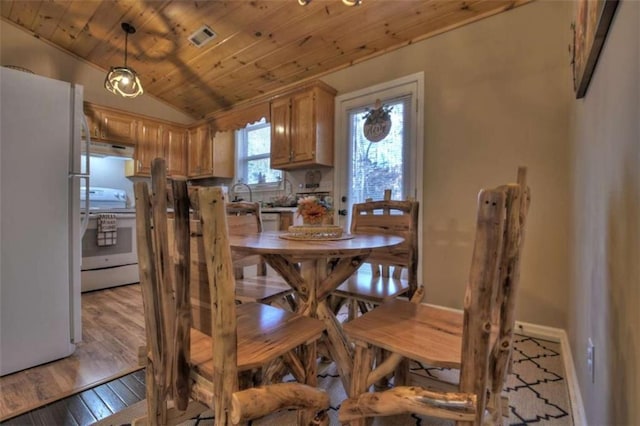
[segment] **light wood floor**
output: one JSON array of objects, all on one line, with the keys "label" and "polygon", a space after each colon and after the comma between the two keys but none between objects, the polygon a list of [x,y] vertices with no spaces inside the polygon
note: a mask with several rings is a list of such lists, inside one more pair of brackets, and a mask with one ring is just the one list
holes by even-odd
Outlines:
[{"label": "light wood floor", "polygon": [[9,375],[0,378],[0,421],[4,420],[80,391],[97,385],[139,369],[137,358],[137,348],[145,344],[145,337],[141,290],[139,284],[114,288],[82,294],[83,342],[77,345],[75,353],[70,357]]}]

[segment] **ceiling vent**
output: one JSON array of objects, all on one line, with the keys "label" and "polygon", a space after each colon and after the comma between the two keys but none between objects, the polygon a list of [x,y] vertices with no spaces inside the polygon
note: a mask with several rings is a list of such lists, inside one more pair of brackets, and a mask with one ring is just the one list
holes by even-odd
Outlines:
[{"label": "ceiling vent", "polygon": [[192,34],[188,37],[189,41],[194,45],[199,48],[212,40],[216,37],[216,33],[207,25],[203,25],[202,27],[197,30]]}]

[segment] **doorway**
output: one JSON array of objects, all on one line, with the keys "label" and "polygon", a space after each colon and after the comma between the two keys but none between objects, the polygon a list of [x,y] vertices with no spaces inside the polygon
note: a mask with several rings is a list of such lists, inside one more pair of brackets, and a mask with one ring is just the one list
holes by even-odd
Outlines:
[{"label": "doorway", "polygon": [[[352,204],[365,201],[367,198],[382,199],[384,189],[392,189],[392,199],[404,199],[411,198],[422,201],[422,169],[423,109],[424,77],[423,73],[417,73],[388,82],[342,95],[336,97],[336,166],[335,185],[336,205],[338,223],[344,228],[348,229]],[[389,134],[379,141],[373,142],[364,137],[363,130],[367,114],[375,108],[376,103],[388,111],[391,124]]]}]

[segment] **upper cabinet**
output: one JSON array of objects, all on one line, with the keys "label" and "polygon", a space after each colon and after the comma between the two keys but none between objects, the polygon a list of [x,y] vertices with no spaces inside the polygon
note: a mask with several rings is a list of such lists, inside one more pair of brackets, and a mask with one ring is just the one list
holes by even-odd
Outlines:
[{"label": "upper cabinet", "polygon": [[137,116],[120,112],[90,104],[85,104],[85,112],[91,132],[91,138],[94,140],[115,143],[132,146],[136,145],[137,135]]},{"label": "upper cabinet", "polygon": [[305,87],[292,92],[281,95],[271,101],[271,167],[278,169],[293,169],[318,165],[333,166],[334,102],[335,90],[322,82],[317,81]]},{"label": "upper cabinet", "polygon": [[186,164],[186,129],[176,126],[150,120],[138,121],[138,133],[132,165],[127,168],[127,175],[132,176],[150,176],[151,172],[151,163],[156,158],[165,158],[167,170],[167,175],[173,177],[187,177]]},{"label": "upper cabinet", "polygon": [[234,164],[234,151],[235,144],[233,131],[223,132],[215,132],[209,124],[204,124],[189,130],[188,143],[188,162],[187,169],[189,178],[203,178],[214,177],[233,178],[235,169]]},{"label": "upper cabinet", "polygon": [[135,168],[134,175],[150,176],[151,172],[151,162],[156,158],[161,157],[165,157],[164,150],[162,125],[157,122],[147,121],[139,122],[137,142],[134,153],[134,162]]},{"label": "upper cabinet", "polygon": [[188,163],[187,167],[188,177],[195,178],[209,177],[211,175],[212,163],[212,142],[210,134],[210,129],[208,123],[194,128],[190,129],[188,133]]},{"label": "upper cabinet", "polygon": [[178,176],[187,177],[187,147],[186,143],[187,139],[187,131],[183,128],[176,126],[165,126],[163,134],[164,150],[167,163],[168,173],[171,176]]}]

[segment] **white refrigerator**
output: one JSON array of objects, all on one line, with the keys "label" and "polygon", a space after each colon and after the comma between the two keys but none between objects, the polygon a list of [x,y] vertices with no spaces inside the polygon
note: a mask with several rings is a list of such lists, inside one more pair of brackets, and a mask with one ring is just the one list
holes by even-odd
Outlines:
[{"label": "white refrigerator", "polygon": [[0,67],[0,252],[0,376],[68,356],[74,352],[76,343],[82,339],[80,284],[81,245],[80,180],[89,178],[81,174],[81,152],[83,116],[83,87],[7,68]]}]

